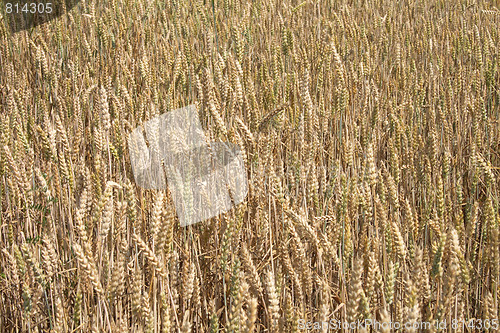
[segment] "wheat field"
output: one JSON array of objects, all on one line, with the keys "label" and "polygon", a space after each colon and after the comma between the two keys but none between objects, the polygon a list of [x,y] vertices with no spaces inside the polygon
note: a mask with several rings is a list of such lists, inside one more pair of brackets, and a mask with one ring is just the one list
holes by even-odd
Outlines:
[{"label": "wheat field", "polygon": [[[392,332],[471,332],[498,331],[500,260],[500,72],[500,14],[498,2],[437,0],[279,1],[83,0],[65,15],[35,28],[11,34],[4,10],[0,11],[0,332]],[[243,148],[249,188],[245,201],[221,215],[187,227],[180,227],[169,189],[143,189],[134,182],[127,139],[133,129],[154,117],[194,103],[206,134],[212,141],[232,142]],[[343,324],[367,320],[388,325],[352,327]],[[448,324],[422,327],[423,322]]]}]

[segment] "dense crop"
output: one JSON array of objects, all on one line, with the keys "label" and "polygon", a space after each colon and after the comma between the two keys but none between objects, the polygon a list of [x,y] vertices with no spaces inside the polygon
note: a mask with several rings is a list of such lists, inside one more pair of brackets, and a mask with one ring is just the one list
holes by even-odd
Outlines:
[{"label": "dense crop", "polygon": [[[59,18],[30,30],[11,34],[1,11],[0,35],[0,332],[297,332],[304,322],[339,320],[349,322],[366,319],[392,323],[446,321],[477,319],[488,322],[498,318],[500,265],[500,72],[500,11],[489,1],[266,1],[206,1],[86,0]],[[158,115],[194,103],[210,141],[230,141],[243,147],[250,189],[246,200],[227,213],[188,227],[180,227],[169,190],[142,190],[134,181],[127,142],[130,131]]]}]

